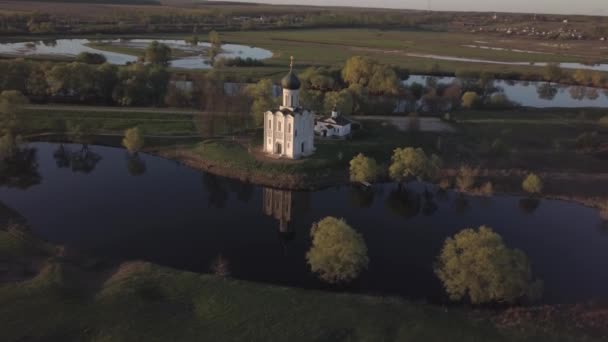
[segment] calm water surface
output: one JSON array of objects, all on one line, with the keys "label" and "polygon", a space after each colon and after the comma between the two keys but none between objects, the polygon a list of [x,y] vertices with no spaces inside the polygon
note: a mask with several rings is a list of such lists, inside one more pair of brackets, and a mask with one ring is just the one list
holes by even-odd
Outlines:
[{"label": "calm water surface", "polygon": [[[527,107],[546,108],[556,107],[577,108],[593,107],[608,108],[608,89],[579,86],[572,86],[548,82],[536,81],[538,82],[528,81],[494,80],[493,84],[497,91],[506,95],[510,100]],[[410,85],[414,83],[425,85],[431,78],[438,83],[445,84],[449,84],[458,80],[453,77],[436,77],[420,75],[412,75],[406,80],[402,82],[406,85]]]},{"label": "calm water surface", "polygon": [[568,302],[608,297],[608,273],[604,270],[608,255],[608,232],[595,210],[564,202],[544,200],[534,205],[513,196],[498,196],[491,198],[462,198],[452,193],[426,200],[421,185],[412,186],[408,199],[398,193],[394,184],[376,185],[371,193],[346,186],[311,192],[280,191],[246,184],[195,171],[170,161],[147,155],[132,160],[122,149],[94,146],[84,153],[79,145],[65,145],[71,153],[57,153],[60,145],[36,142],[38,174],[24,180],[19,188],[1,185],[0,201],[24,215],[36,234],[56,243],[66,244],[98,256],[123,260],[140,259],[186,270],[208,272],[212,262],[220,254],[229,261],[231,273],[236,278],[309,288],[328,288],[310,274],[304,256],[310,245],[309,229],[312,223],[330,215],[344,218],[363,235],[369,249],[370,267],[347,290],[357,292],[399,295],[409,298],[437,301],[445,300],[442,289],[431,268],[445,238],[464,228],[489,225],[502,235],[508,246],[522,249],[530,258],[534,274],[545,282],[544,302]]},{"label": "calm water surface", "polygon": [[[145,49],[154,39],[134,39],[130,40],[120,39],[102,39],[98,40],[80,39],[59,39],[55,40],[9,43],[0,43],[0,55],[17,56],[64,56],[73,57],[82,52],[98,53],[104,55],[109,63],[121,65],[138,60],[136,56],[120,53],[100,50],[86,45],[90,43],[102,43],[131,48]],[[210,47],[210,43],[202,42],[194,47],[182,40],[175,40],[157,39],[158,42],[166,44],[175,50],[179,50],[197,54],[194,56],[177,58],[171,61],[171,66],[176,68],[191,69],[207,69],[211,67],[208,63],[208,59],[204,51]],[[233,44],[222,44],[223,51],[220,57],[234,58],[235,57],[259,59],[266,59],[272,57],[272,51],[259,48]]]}]

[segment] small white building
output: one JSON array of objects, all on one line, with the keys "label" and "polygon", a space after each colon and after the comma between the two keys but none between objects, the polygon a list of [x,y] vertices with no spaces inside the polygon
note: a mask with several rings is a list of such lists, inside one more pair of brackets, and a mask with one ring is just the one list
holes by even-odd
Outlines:
[{"label": "small white building", "polygon": [[339,114],[335,107],[329,117],[321,118],[317,119],[315,125],[315,133],[322,137],[333,137],[344,138],[351,134],[351,129],[352,123],[350,120]]},{"label": "small white building", "polygon": [[281,83],[283,90],[283,105],[277,110],[267,111],[264,116],[264,144],[263,151],[272,156],[295,159],[311,155],[315,151],[314,144],[314,114],[310,111],[301,107],[299,101],[301,83],[299,79],[293,71],[293,56],[290,68],[290,72],[282,79]]}]

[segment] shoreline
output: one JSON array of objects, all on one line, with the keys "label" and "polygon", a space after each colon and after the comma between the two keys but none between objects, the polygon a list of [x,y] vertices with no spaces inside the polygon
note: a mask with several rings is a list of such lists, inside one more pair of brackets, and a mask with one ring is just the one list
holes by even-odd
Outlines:
[{"label": "shoreline", "polygon": [[[343,186],[352,184],[348,178],[348,172],[328,171],[327,176],[317,175],[312,176],[287,174],[282,176],[270,175],[264,175],[253,172],[231,168],[221,164],[206,161],[193,154],[182,151],[145,151],[151,155],[169,160],[175,161],[194,170],[205,172],[219,176],[237,180],[259,186],[265,186],[281,190],[298,191],[316,191],[335,186]],[[495,173],[505,173],[505,170],[486,170],[478,176],[478,181],[490,181],[500,190],[496,191],[491,195],[501,195],[527,197],[526,193],[521,190],[505,187],[503,183],[517,181],[519,184],[527,172],[523,170],[510,170],[512,174],[499,176]],[[533,197],[538,199],[555,200],[576,203],[590,208],[599,209],[608,201],[608,194],[603,197],[598,195],[579,193],[553,193],[549,192]],[[537,172],[546,184],[561,181],[577,183],[573,178],[587,179],[591,178],[598,178],[608,185],[608,173],[603,174],[563,173]],[[455,178],[456,169],[449,168],[441,170],[441,176]],[[471,196],[483,196],[472,190],[462,193]],[[384,180],[375,184],[384,184],[393,182]],[[450,191],[458,191],[453,187],[449,187]],[[503,182],[497,181],[501,178]]]}]

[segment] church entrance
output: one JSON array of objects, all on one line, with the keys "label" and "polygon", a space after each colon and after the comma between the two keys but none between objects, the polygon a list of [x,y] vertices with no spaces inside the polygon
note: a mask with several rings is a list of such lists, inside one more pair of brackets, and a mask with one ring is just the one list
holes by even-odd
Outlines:
[{"label": "church entrance", "polygon": [[303,141],[301,144],[301,152],[304,153],[305,148],[305,144]]},{"label": "church entrance", "polygon": [[282,154],[282,144],[277,142],[275,148],[275,154]]}]

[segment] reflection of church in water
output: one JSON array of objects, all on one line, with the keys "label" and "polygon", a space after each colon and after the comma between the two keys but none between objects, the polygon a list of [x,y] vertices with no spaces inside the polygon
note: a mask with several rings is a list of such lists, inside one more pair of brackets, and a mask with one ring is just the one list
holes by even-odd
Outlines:
[{"label": "reflection of church in water", "polygon": [[292,218],[292,214],[293,200],[291,191],[280,190],[268,188],[263,188],[263,210],[265,214],[274,218],[279,221],[279,234],[282,239],[287,241],[292,240],[295,236],[295,232],[291,229],[289,224]]}]

